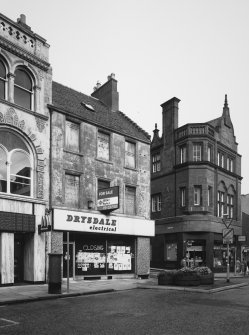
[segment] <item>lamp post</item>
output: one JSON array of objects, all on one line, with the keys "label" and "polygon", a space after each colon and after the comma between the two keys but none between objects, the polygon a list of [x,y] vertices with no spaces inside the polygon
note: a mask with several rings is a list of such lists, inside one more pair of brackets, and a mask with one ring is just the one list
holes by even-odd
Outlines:
[{"label": "lamp post", "polygon": [[228,214],[223,214],[223,218],[222,219],[223,223],[226,227],[226,229],[223,229],[223,244],[227,243],[227,280],[225,281],[230,282],[230,270],[229,253],[229,243],[232,242],[233,236],[233,230],[230,226],[232,222],[232,220],[231,218],[228,222]]}]

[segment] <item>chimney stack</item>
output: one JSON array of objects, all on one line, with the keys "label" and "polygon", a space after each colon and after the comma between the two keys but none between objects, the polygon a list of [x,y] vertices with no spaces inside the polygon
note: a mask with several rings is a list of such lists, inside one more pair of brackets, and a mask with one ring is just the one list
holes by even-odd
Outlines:
[{"label": "chimney stack", "polygon": [[107,81],[106,83],[102,85],[98,82],[94,88],[94,92],[90,95],[100,100],[108,106],[114,112],[119,110],[119,94],[117,90],[117,80],[115,79],[115,75],[113,72],[112,74],[108,76]]},{"label": "chimney stack", "polygon": [[181,101],[177,98],[175,97],[171,99],[162,104],[161,106],[163,110],[162,111],[163,116],[162,117],[162,123],[163,127],[162,130],[163,134],[164,144],[172,145],[174,142],[174,132],[178,127],[178,103]]}]

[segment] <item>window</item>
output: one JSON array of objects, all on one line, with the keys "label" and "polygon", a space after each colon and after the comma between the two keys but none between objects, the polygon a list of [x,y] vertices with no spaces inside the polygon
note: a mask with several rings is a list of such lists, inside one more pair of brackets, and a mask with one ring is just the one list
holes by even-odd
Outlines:
[{"label": "window", "polygon": [[230,194],[228,194],[227,197],[227,209],[228,217],[230,218],[234,218],[234,196]]},{"label": "window", "polygon": [[218,152],[217,161],[218,159],[218,166],[222,167],[223,169],[224,167],[224,154],[220,152]]},{"label": "window", "polygon": [[202,159],[202,148],[201,144],[194,144],[193,147],[193,161],[201,161]]},{"label": "window", "polygon": [[6,69],[4,64],[0,59],[0,97],[1,99],[5,99],[6,97],[6,84],[7,80],[6,77]]},{"label": "window", "polygon": [[208,186],[208,200],[207,198],[208,202],[208,206],[211,206],[212,202],[212,187]]},{"label": "window", "polygon": [[199,206],[197,205],[201,205],[201,202],[202,198],[201,200],[202,191],[201,186],[194,186],[194,205]]},{"label": "window", "polygon": [[208,157],[207,158],[209,162],[212,162],[213,160],[213,153],[212,146],[210,145],[208,145]]},{"label": "window", "polygon": [[98,183],[98,190],[105,189],[105,188],[109,188],[110,186],[110,182],[105,180],[100,180],[99,178]]},{"label": "window", "polygon": [[97,153],[97,157],[106,160],[110,161],[110,138],[109,134],[104,133],[102,132],[98,132],[98,144]]},{"label": "window", "polygon": [[186,146],[182,146],[180,149],[180,162],[181,164],[186,162],[187,160],[187,151]]},{"label": "window", "polygon": [[232,158],[228,157],[227,160],[227,170],[231,172],[234,172],[234,162]]},{"label": "window", "polygon": [[181,207],[185,207],[186,205],[186,189],[187,188],[183,187],[181,188],[180,189],[180,198],[181,196],[180,201],[180,205]]},{"label": "window", "polygon": [[15,71],[14,92],[14,99],[15,103],[19,105],[28,109],[32,109],[33,91],[33,86],[31,78],[29,74],[23,69],[18,69]]},{"label": "window", "polygon": [[135,215],[136,213],[136,188],[134,187],[126,186],[125,189],[125,213],[129,215]]},{"label": "window", "polygon": [[80,177],[75,175],[69,174],[65,174],[65,202],[66,206],[76,208],[80,207],[79,206],[79,193]]},{"label": "window", "polygon": [[27,196],[29,197],[32,196],[33,184],[33,157],[29,149],[20,137],[9,131],[1,129],[0,134],[0,193],[4,193],[16,195]]},{"label": "window", "polygon": [[152,155],[152,171],[153,173],[157,172],[161,170],[161,158],[160,153],[159,153]]},{"label": "window", "polygon": [[135,144],[131,142],[125,141],[125,166],[129,168],[135,168],[136,166],[135,157],[136,159],[136,146]]},{"label": "window", "polygon": [[165,255],[164,260],[167,261],[177,261],[177,243],[165,243]]},{"label": "window", "polygon": [[157,212],[161,211],[161,194],[156,194],[158,195],[152,195],[152,202],[151,200],[152,206],[152,212]]},{"label": "window", "polygon": [[224,195],[225,193],[221,191],[218,191],[218,215],[219,217],[223,217],[224,211]]},{"label": "window", "polygon": [[77,152],[79,152],[79,125],[75,123],[68,121],[66,121],[65,130],[65,145],[66,149]]}]

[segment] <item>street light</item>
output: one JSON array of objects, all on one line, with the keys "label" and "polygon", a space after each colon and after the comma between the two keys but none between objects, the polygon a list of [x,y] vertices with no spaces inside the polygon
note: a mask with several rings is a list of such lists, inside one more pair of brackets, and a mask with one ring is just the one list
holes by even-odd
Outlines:
[{"label": "street light", "polygon": [[226,213],[227,214],[223,214],[222,220],[224,225],[226,226],[226,229],[223,229],[223,244],[227,243],[227,282],[230,282],[230,274],[229,253],[229,243],[232,241],[233,237],[233,228],[230,228],[231,222],[232,224],[232,219],[228,221],[228,214]]}]

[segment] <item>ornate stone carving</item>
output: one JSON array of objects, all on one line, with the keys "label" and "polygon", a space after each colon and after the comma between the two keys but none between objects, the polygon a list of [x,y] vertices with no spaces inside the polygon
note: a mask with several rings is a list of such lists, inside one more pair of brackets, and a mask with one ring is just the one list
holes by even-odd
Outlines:
[{"label": "ornate stone carving", "polygon": [[38,172],[37,175],[37,197],[39,198],[43,198],[43,188],[44,174],[42,172]]},{"label": "ornate stone carving", "polygon": [[35,118],[37,126],[37,127],[40,133],[41,132],[44,130],[46,121],[37,117]]}]

